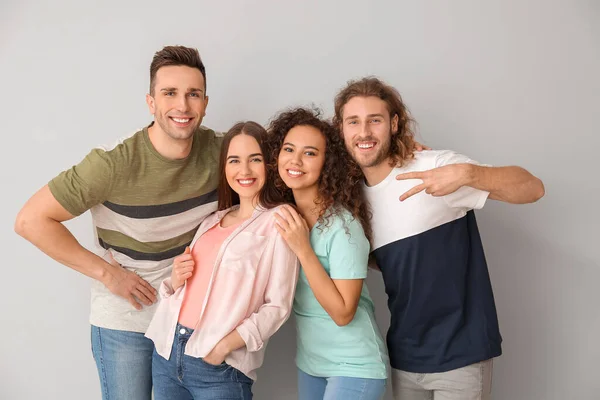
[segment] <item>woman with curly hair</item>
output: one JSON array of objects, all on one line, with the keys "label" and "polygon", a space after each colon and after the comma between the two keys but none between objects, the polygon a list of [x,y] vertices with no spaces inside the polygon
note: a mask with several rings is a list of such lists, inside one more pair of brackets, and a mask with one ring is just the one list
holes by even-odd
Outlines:
[{"label": "woman with curly hair", "polygon": [[349,158],[339,134],[331,124],[320,118],[320,112],[302,108],[282,112],[270,123],[268,140],[272,160],[276,160],[276,184],[297,207],[283,206],[275,216],[278,230],[302,264],[293,307],[297,325],[297,356],[299,400],[332,399],[380,399],[385,391],[388,358],[383,340],[375,321],[374,306],[367,289],[363,282],[367,275],[370,230],[370,213],[362,192],[362,174],[356,164]]}]

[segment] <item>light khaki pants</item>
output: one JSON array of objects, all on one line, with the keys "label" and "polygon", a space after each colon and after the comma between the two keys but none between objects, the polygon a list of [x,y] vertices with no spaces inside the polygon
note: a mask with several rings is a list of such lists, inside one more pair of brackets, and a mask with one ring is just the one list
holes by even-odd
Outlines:
[{"label": "light khaki pants", "polygon": [[413,373],[392,369],[392,386],[395,400],[491,400],[492,368],[492,359],[457,369],[440,373]]}]

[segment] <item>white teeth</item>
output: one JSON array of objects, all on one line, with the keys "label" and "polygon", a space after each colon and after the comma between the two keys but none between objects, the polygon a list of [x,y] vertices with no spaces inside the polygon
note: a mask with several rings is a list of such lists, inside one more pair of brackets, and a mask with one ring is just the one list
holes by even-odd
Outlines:
[{"label": "white teeth", "polygon": [[288,170],[288,173],[291,175],[295,176],[299,176],[303,174],[303,172],[299,171],[292,170]]},{"label": "white teeth", "polygon": [[368,149],[373,147],[375,145],[372,143],[359,143],[358,146],[359,148],[364,149]]},{"label": "white teeth", "polygon": [[250,179],[246,180],[239,180],[240,184],[244,185],[248,185],[253,183],[254,181],[254,179]]},{"label": "white teeth", "polygon": [[190,119],[185,119],[175,118],[171,118],[176,122],[181,123],[185,123],[189,122]]}]

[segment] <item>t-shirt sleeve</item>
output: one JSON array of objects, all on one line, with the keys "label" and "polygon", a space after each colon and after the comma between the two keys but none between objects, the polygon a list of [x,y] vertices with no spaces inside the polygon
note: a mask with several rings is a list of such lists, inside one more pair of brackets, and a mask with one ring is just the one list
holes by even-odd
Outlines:
[{"label": "t-shirt sleeve", "polygon": [[92,207],[105,201],[109,193],[112,176],[112,165],[104,150],[98,149],[94,149],[78,164],[67,170],[62,172],[48,183],[51,192],[58,202],[69,212],[76,217]]},{"label": "t-shirt sleeve", "polygon": [[224,139],[225,132],[216,132],[215,130],[214,135],[215,144],[218,152],[222,146]]},{"label": "t-shirt sleeve", "polygon": [[330,240],[329,253],[330,275],[331,279],[363,279],[367,277],[368,264],[368,260],[370,245],[358,220],[348,218],[345,224],[341,224],[335,226],[335,230]]},{"label": "t-shirt sleeve", "polygon": [[[445,196],[444,199],[450,208],[463,208],[468,210],[475,209],[481,209],[484,205],[489,195],[489,192],[467,186],[463,186],[455,192]],[[452,164],[467,163],[477,165],[483,165],[466,156],[452,151],[443,151],[436,157],[436,167],[440,167]]]},{"label": "t-shirt sleeve", "polygon": [[221,132],[218,132],[204,126],[201,126],[200,129],[203,135],[207,135],[208,140],[202,143],[206,143],[207,147],[206,150],[209,151],[217,166],[219,162],[221,148],[224,140],[225,133]]}]

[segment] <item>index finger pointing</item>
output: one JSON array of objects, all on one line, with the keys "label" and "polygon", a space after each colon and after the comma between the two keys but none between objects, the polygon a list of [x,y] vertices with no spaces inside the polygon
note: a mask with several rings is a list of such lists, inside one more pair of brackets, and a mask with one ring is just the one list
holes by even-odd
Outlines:
[{"label": "index finger pointing", "polygon": [[406,173],[398,174],[396,177],[397,180],[416,179],[422,179],[423,177],[423,172],[408,172]]}]

